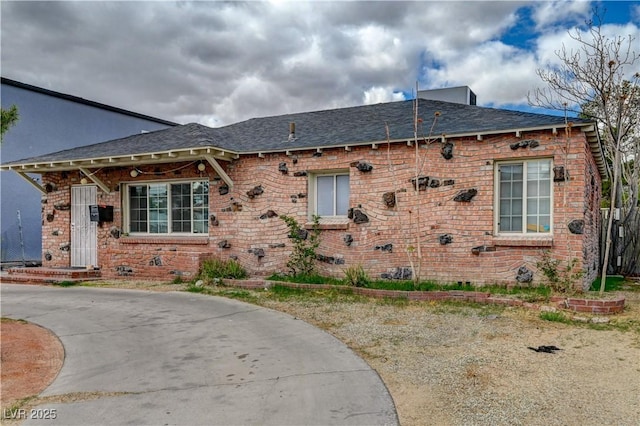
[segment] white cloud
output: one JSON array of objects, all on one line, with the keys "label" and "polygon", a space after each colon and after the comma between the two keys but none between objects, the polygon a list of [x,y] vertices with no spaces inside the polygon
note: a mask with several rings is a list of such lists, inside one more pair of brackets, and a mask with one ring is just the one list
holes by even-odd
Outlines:
[{"label": "white cloud", "polygon": [[389,87],[373,87],[364,91],[363,100],[363,104],[367,105],[381,103],[396,101],[400,101],[405,100],[404,94],[400,92],[394,91],[394,89]]},{"label": "white cloud", "polygon": [[[534,70],[554,61],[553,51],[570,42],[565,31],[585,16],[590,2],[514,2],[510,1],[420,2],[272,2],[0,2],[3,76],[39,86],[174,121],[221,125],[254,117],[397,100],[412,92],[417,80],[424,89],[448,85],[468,85],[478,94],[479,102],[494,105],[519,103],[539,81]],[[509,33],[531,38],[528,43],[534,50],[508,44],[502,39]],[[611,26],[611,32],[630,31],[637,35],[637,25]],[[524,17],[532,9],[535,28]]]},{"label": "white cloud", "polygon": [[592,6],[590,2],[582,0],[556,0],[552,1],[545,1],[537,2],[534,7],[533,19],[535,20],[537,30],[541,31],[554,26],[568,22],[582,24],[590,15],[592,10]]}]

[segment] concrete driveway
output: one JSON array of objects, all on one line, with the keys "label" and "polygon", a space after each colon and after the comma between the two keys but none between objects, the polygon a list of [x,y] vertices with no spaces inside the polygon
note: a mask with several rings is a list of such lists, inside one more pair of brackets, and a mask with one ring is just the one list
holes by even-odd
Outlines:
[{"label": "concrete driveway", "polygon": [[343,344],[332,336],[302,321],[285,314],[227,299],[180,292],[166,293],[112,289],[47,287],[3,284],[0,289],[2,316],[30,321],[50,329],[59,337],[65,347],[66,357],[60,374],[41,396],[68,395],[69,402],[42,405],[37,408],[56,409],[56,420],[29,420],[24,424],[109,425],[371,425],[398,424],[394,404],[385,386],[375,371]]}]

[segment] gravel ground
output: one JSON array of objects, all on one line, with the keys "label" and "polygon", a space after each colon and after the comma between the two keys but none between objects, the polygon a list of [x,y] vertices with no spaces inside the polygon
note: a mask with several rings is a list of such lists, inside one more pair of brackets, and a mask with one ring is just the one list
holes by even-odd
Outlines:
[{"label": "gravel ground", "polygon": [[[451,307],[425,304],[387,305],[374,302],[364,303],[333,303],[328,306],[302,302],[265,302],[268,307],[284,311],[326,329],[361,354],[385,381],[396,403],[402,425],[640,425],[640,337],[637,332],[604,331],[538,320],[536,313],[508,309],[498,313],[490,308]],[[552,354],[533,352],[528,346],[554,345],[562,349]]]},{"label": "gravel ground", "polygon": [[[291,297],[281,301],[264,291],[250,292],[217,288],[218,293],[240,293],[255,303],[285,312],[327,330],[362,356],[381,376],[395,400],[401,425],[640,425],[640,292],[626,293],[627,307],[625,313],[611,318],[611,323],[624,322],[631,325],[631,331],[597,330],[585,325],[565,324],[540,320],[538,312],[519,308],[477,307],[435,303],[390,302],[344,297]],[[554,353],[538,353],[527,348],[541,345],[554,345],[562,349]],[[176,289],[176,286],[155,286],[156,290]]]}]

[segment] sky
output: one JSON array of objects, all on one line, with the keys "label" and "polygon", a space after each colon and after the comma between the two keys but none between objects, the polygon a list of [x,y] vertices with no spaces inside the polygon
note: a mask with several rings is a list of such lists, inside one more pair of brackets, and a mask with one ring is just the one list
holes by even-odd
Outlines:
[{"label": "sky", "polygon": [[575,45],[567,33],[591,19],[594,6],[605,12],[603,32],[610,36],[635,37],[636,52],[640,52],[640,2],[546,1],[415,1],[411,2],[313,1],[217,2],[203,1],[14,2],[0,1],[1,75],[6,78],[179,123],[197,122],[214,128],[251,118],[384,102],[414,98],[414,91],[468,85],[482,106],[531,111],[526,95],[543,85],[535,71],[558,63],[554,51]]}]

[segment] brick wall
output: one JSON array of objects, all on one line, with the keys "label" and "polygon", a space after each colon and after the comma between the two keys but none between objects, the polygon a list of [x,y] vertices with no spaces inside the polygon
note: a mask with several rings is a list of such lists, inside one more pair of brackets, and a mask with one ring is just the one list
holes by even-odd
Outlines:
[{"label": "brick wall", "polygon": [[[115,221],[99,228],[99,263],[105,276],[151,277],[169,279],[176,273],[188,275],[195,273],[202,256],[235,257],[251,274],[264,275],[284,271],[291,247],[286,226],[278,217],[261,218],[268,210],[295,217],[303,224],[308,218],[308,176],[296,176],[296,172],[348,169],[350,174],[350,205],[366,214],[370,221],[360,224],[348,221],[322,230],[320,252],[330,262],[318,262],[322,273],[337,276],[348,266],[362,264],[373,278],[392,269],[410,266],[407,249],[417,246],[418,234],[422,249],[421,276],[425,279],[451,282],[494,283],[514,284],[517,269],[523,265],[533,271],[542,250],[551,250],[553,257],[566,261],[577,257],[585,270],[585,283],[597,272],[598,209],[600,192],[600,179],[583,134],[575,131],[569,138],[549,132],[531,132],[517,138],[515,134],[487,137],[480,141],[475,138],[449,139],[453,146],[453,157],[447,161],[441,154],[442,143],[438,142],[419,147],[421,174],[439,180],[440,186],[427,188],[416,195],[410,181],[415,175],[415,147],[406,144],[354,147],[349,152],[343,148],[325,149],[320,156],[314,151],[244,156],[232,162],[220,162],[235,184],[228,193],[221,195],[220,188],[224,184],[209,166],[200,174],[193,165],[175,163],[162,166],[139,166],[143,170],[159,172],[130,178],[130,168],[104,169],[95,174],[113,189],[121,182],[210,177],[210,214],[217,218],[217,227],[210,224],[208,237],[144,239],[127,236],[116,238],[111,234],[111,227],[122,227],[121,194],[118,190],[106,195],[98,189],[99,204],[115,205]],[[553,158],[554,166],[565,166],[569,180],[553,183],[554,208],[552,237],[526,238],[494,237],[494,179],[495,161],[516,159]],[[52,261],[45,261],[45,266],[68,266],[69,255],[58,248],[69,236],[69,211],[57,212],[53,222],[43,221],[43,251],[52,253]],[[56,202],[70,202],[68,185],[80,183],[76,173],[44,175],[44,182],[54,181],[58,189],[48,194],[43,214]],[[474,188],[478,194],[469,202],[452,201],[457,193]],[[573,234],[566,226],[573,220],[584,220],[584,234]],[[396,192],[397,206],[390,209],[383,201],[383,193]],[[512,149],[510,145],[523,140],[537,140],[540,146]],[[362,172],[352,165],[361,159],[374,166],[371,172]],[[246,193],[256,186],[262,186],[263,194],[251,197]],[[451,244],[442,245],[438,239],[444,233],[452,237]],[[348,246],[343,239],[348,233],[354,241]],[[62,235],[51,235],[54,228],[62,229]],[[279,168],[280,163],[286,163],[286,175]],[[534,282],[539,282],[542,274],[534,273]],[[262,249],[264,257],[256,256],[256,249]],[[227,240],[227,249],[219,246],[222,240]],[[165,173],[186,165],[181,171]],[[483,247],[474,254],[473,247]]]}]

